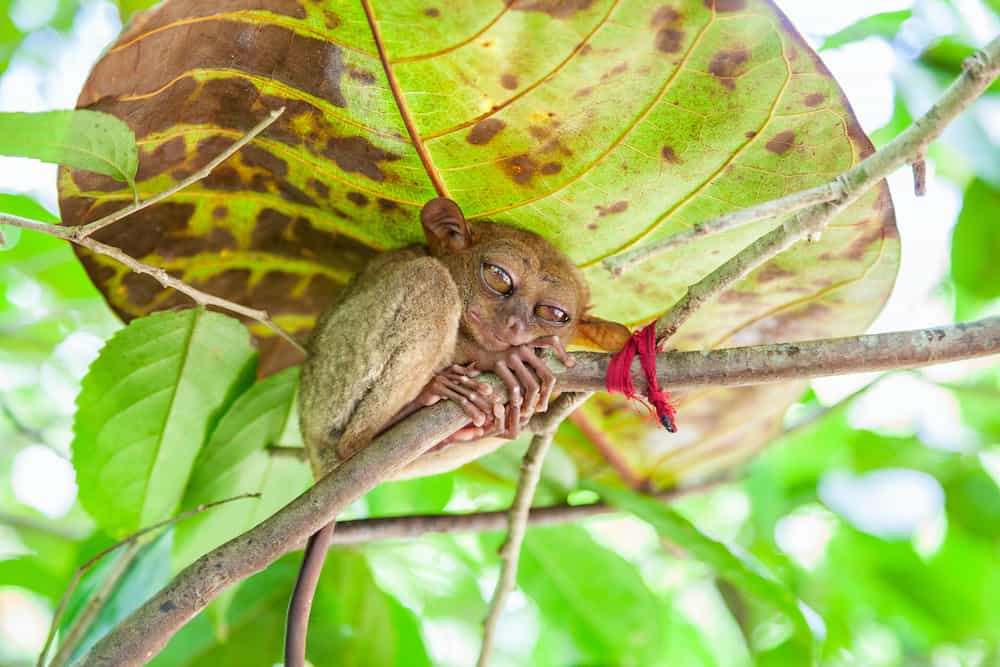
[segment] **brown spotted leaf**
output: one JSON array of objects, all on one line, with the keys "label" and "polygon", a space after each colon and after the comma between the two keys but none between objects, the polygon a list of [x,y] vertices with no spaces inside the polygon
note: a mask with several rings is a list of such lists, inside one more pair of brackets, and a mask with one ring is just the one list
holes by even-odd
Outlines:
[{"label": "brown spotted leaf", "polygon": [[[203,181],[165,202],[102,232],[100,238],[207,291],[270,311],[282,326],[304,335],[323,306],[373,252],[420,240],[417,210],[441,186],[474,221],[487,218],[537,231],[549,238],[583,267],[592,285],[596,315],[638,326],[662,313],[692,284],[777,222],[764,222],[692,243],[612,281],[598,263],[608,256],[676,233],[708,218],[827,181],[872,150],[832,76],[776,7],[766,0],[488,0],[450,4],[433,0],[367,0],[334,3],[309,0],[169,0],[137,18],[95,68],[80,97],[79,106],[113,113],[134,128],[140,147],[139,189],[147,197],[188,176],[277,107],[288,109],[277,123]],[[671,343],[683,347],[713,347],[848,334],[862,330],[878,312],[895,278],[899,248],[888,191],[880,186],[840,216],[818,242],[797,245],[732,289],[688,323]],[[642,470],[665,482],[684,469],[689,445],[720,460],[740,457],[762,443],[800,387],[703,392],[682,398],[679,437],[654,437],[637,453]],[[126,318],[187,302],[104,258],[83,255],[84,263],[115,309]],[[126,204],[131,194],[109,178],[67,171],[61,177],[63,219],[78,225]],[[285,363],[273,350],[264,352],[265,366]]]}]

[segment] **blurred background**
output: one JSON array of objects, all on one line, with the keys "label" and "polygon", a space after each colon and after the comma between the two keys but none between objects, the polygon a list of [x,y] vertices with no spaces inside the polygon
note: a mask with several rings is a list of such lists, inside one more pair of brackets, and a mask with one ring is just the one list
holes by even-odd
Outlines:
[{"label": "blurred background", "polygon": [[[788,586],[824,618],[827,634],[824,665],[1000,666],[1000,363],[995,357],[914,371],[817,380],[786,416],[787,432],[727,484],[676,505],[705,532],[741,546],[777,571]],[[80,562],[106,544],[79,506],[68,451],[73,410],[80,380],[103,343],[120,326],[89,281],[66,243],[5,228],[7,245],[0,248],[0,667],[33,664],[60,595]],[[631,566],[614,581],[664,615],[658,630],[667,639],[657,658],[671,665],[751,665],[785,637],[788,630],[680,550],[666,549],[650,530],[631,520],[601,519],[571,532],[580,549],[576,558],[560,561],[561,582],[545,571],[551,595],[513,596],[496,664],[653,664],[604,645],[629,640],[623,619],[602,619],[603,601],[572,592],[576,582]],[[1000,314],[1000,85],[957,121],[928,153],[928,195],[916,199],[909,171],[890,178],[903,245],[902,267],[893,293],[872,332],[922,327]],[[959,72],[963,58],[1000,32],[1000,0],[778,0],[780,6],[828,64],[877,147],[892,139],[931,103]],[[364,577],[401,612],[412,613],[422,658],[436,665],[469,665],[478,651],[479,610],[495,575],[495,561],[484,559],[499,537],[458,536],[362,550]],[[30,111],[71,108],[89,70],[130,13],[151,3],[140,0],[0,0],[0,111]],[[56,220],[56,167],[27,160],[0,158],[0,197],[7,209],[35,219]],[[469,508],[476,488],[452,480],[442,484],[439,508]],[[546,564],[543,538],[523,564],[527,579]],[[549,646],[537,646],[540,624],[555,628]],[[239,626],[222,623],[213,632],[238,637]],[[168,663],[202,664],[209,652]],[[503,508],[507,495],[496,492],[494,506]]]}]

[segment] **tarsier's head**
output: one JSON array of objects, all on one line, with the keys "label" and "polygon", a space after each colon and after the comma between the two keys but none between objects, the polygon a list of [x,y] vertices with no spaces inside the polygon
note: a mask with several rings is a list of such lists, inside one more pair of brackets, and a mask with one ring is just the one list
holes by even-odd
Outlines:
[{"label": "tarsier's head", "polygon": [[422,209],[421,220],[432,255],[446,265],[454,278],[463,300],[461,331],[488,351],[499,351],[554,335],[569,343],[577,339],[607,350],[619,350],[628,339],[629,331],[622,325],[592,317],[586,312],[589,306],[589,290],[581,273],[566,256],[540,236],[529,232],[488,222],[477,222],[473,228],[468,225],[459,207],[451,199],[439,198],[431,201]]}]

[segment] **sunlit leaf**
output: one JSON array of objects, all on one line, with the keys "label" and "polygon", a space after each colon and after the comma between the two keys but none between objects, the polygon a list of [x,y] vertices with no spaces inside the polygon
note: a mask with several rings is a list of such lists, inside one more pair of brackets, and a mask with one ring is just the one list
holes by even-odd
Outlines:
[{"label": "sunlit leaf", "polygon": [[138,153],[133,132],[126,123],[108,114],[87,110],[36,112],[0,112],[0,155],[31,158],[109,176],[133,186],[138,164]]},{"label": "sunlit leaf", "polygon": [[235,395],[249,384],[254,368],[254,355],[245,329],[234,320],[202,309],[159,314],[135,321],[110,339],[88,372],[78,398],[72,447],[81,503],[102,528],[112,534],[123,535],[174,515],[180,502],[195,458],[209,429]]},{"label": "sunlit leaf", "polygon": [[271,456],[266,447],[280,444],[280,438],[292,413],[298,369],[290,369],[259,382],[237,398],[221,419],[194,464],[181,507],[190,508],[248,493],[260,493],[260,498],[242,500],[214,508],[179,525],[176,534],[176,556],[181,564],[186,564],[211,549],[244,532],[272,514],[306,489],[313,478],[305,462]]},{"label": "sunlit leaf", "polygon": [[1000,208],[1000,191],[981,180],[975,180],[969,185],[964,194],[962,210],[953,232],[951,251],[951,267],[952,277],[956,284],[969,293],[982,299],[992,299],[1000,296],[1000,264],[996,261],[1000,253],[1000,231],[996,222],[995,214]]},{"label": "sunlit leaf", "polygon": [[826,38],[819,49],[826,50],[838,48],[847,44],[875,36],[891,39],[895,38],[901,27],[906,21],[912,17],[912,10],[891,11],[867,16]]}]

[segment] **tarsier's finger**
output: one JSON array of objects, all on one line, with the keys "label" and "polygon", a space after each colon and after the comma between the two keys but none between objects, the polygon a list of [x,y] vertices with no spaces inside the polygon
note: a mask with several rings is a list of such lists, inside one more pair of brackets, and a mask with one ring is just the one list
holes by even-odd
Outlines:
[{"label": "tarsier's finger", "polygon": [[[528,369],[518,354],[510,356],[509,362],[508,362],[524,389],[526,393],[521,416],[522,420],[529,418],[536,411],[540,388],[540,386],[533,372]],[[525,353],[525,357],[535,357],[534,352],[528,349]]]},{"label": "tarsier's finger", "polygon": [[450,390],[466,399],[473,404],[484,413],[484,417],[488,417],[491,410],[492,402],[477,391],[478,382],[471,387],[459,384],[446,376],[438,376],[438,382]]},{"label": "tarsier's finger", "polygon": [[507,426],[505,430],[504,437],[512,438],[517,437],[520,431],[521,410],[522,400],[522,389],[517,379],[508,367],[504,362],[497,362],[493,372],[504,382],[508,389],[509,399],[506,410],[507,414]]},{"label": "tarsier's finger", "polygon": [[484,424],[486,420],[486,414],[478,407],[463,395],[452,389],[443,382],[439,382],[436,391],[444,398],[450,399],[460,405],[463,410],[476,426],[480,426]]},{"label": "tarsier's finger", "polygon": [[538,402],[537,411],[542,412],[547,411],[550,398],[556,382],[556,378],[554,374],[545,362],[531,351],[529,350],[522,358],[531,368],[537,376],[541,386]]},{"label": "tarsier's finger", "polygon": [[473,364],[465,365],[453,364],[447,368],[448,372],[457,376],[476,377],[480,375],[481,371],[476,368]]},{"label": "tarsier's finger", "polygon": [[562,339],[556,336],[550,336],[538,339],[531,344],[534,347],[544,347],[552,349],[557,359],[567,367],[572,367],[576,364],[575,360],[565,349]]}]

